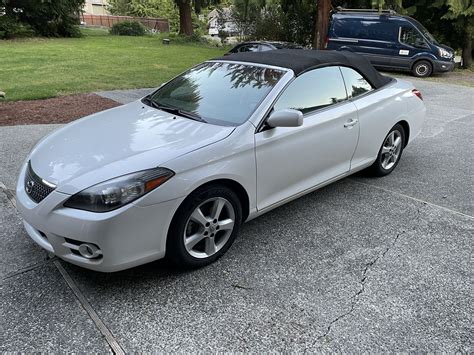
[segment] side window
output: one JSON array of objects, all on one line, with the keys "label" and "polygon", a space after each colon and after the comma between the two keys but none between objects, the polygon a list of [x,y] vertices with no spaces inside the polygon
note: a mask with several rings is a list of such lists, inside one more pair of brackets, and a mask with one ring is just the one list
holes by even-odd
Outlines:
[{"label": "side window", "polygon": [[270,46],[266,45],[261,45],[259,46],[259,50],[260,52],[269,51],[273,49]]},{"label": "side window", "polygon": [[241,52],[257,52],[258,50],[258,45],[254,44],[247,44],[249,45],[244,45],[241,47],[240,47],[238,51]]},{"label": "side window", "polygon": [[305,113],[343,101],[347,99],[346,91],[341,73],[338,66],[331,66],[312,70],[303,74],[295,79],[286,89],[275,104],[274,109],[276,110],[289,108],[299,110]]},{"label": "side window", "polygon": [[400,32],[400,42],[414,47],[420,43],[423,43],[424,41],[422,37],[419,33],[418,31],[411,27],[401,27]]},{"label": "side window", "polygon": [[356,71],[350,68],[346,67],[340,67],[342,72],[346,87],[349,98],[354,98],[365,93],[373,90],[372,85],[360,74]]}]

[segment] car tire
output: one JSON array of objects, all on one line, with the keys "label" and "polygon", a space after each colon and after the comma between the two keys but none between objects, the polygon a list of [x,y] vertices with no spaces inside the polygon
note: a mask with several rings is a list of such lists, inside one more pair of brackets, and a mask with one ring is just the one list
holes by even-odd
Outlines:
[{"label": "car tire", "polygon": [[380,149],[376,160],[369,169],[372,175],[380,177],[390,174],[397,166],[401,158],[405,144],[405,132],[401,124],[396,124],[389,132],[385,138]]},{"label": "car tire", "polygon": [[185,269],[202,267],[215,261],[227,251],[240,233],[242,221],[242,207],[238,196],[230,189],[224,186],[208,186],[197,190],[186,198],[176,212],[171,223],[167,238],[167,257],[177,266]]},{"label": "car tire", "polygon": [[412,74],[417,77],[427,77],[431,75],[433,70],[433,66],[432,65],[429,61],[425,60],[420,60],[415,63],[412,68]]}]

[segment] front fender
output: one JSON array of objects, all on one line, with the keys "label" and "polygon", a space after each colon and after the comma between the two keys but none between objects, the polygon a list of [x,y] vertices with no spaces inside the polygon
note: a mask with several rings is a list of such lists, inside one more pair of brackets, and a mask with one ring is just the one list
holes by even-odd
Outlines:
[{"label": "front fender", "polygon": [[256,207],[256,170],[254,136],[255,127],[248,122],[236,128],[230,136],[223,140],[176,158],[166,163],[166,167],[174,171],[176,175],[159,187],[136,202],[139,206],[145,206],[155,204],[174,199],[188,196],[192,191],[209,182],[220,179],[232,180],[240,184],[246,191],[249,198],[249,211]]}]

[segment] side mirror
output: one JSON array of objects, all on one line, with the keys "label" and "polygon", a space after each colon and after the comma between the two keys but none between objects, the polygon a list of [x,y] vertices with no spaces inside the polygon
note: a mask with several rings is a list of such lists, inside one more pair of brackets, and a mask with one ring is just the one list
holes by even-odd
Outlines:
[{"label": "side mirror", "polygon": [[271,127],[297,127],[303,125],[303,113],[300,111],[292,109],[283,109],[272,112],[268,119],[267,118],[266,124]]}]

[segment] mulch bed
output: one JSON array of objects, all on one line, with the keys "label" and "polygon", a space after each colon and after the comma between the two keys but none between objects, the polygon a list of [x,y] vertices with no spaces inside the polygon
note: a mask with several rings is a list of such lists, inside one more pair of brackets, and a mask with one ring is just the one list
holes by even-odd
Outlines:
[{"label": "mulch bed", "polygon": [[0,102],[0,126],[24,125],[33,124],[46,124],[67,123],[90,114],[121,105],[113,100],[101,97],[95,94],[79,94],[59,97],[42,100],[21,101],[9,102]]}]

